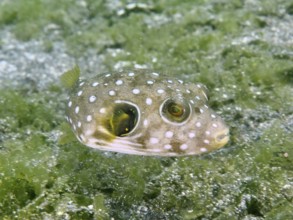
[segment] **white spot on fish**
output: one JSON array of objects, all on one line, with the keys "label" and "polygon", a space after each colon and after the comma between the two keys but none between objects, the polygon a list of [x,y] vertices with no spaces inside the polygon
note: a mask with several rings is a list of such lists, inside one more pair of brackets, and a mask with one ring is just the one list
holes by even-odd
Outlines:
[{"label": "white spot on fish", "polygon": [[100,84],[97,82],[95,82],[91,84],[93,85],[91,86],[95,87]]},{"label": "white spot on fish", "polygon": [[164,147],[164,149],[169,150],[172,148],[172,145],[168,144],[165,144]]},{"label": "white spot on fish", "polygon": [[79,106],[76,106],[75,111],[76,114],[80,113],[79,112]]},{"label": "white spot on fish", "polygon": [[133,72],[130,72],[131,73],[127,73],[129,74],[127,75],[131,77],[135,75]]},{"label": "white spot on fish", "polygon": [[200,147],[200,151],[203,152],[207,152],[207,148],[202,147],[201,149]]},{"label": "white spot on fish", "polygon": [[140,92],[140,90],[136,88],[132,90],[132,93],[135,94],[139,94]]},{"label": "white spot on fish", "polygon": [[190,139],[191,137],[191,139],[195,137],[195,133],[194,132],[190,132],[188,135]]},{"label": "white spot on fish", "polygon": [[145,127],[148,126],[148,120],[146,118],[143,122],[143,123]]},{"label": "white spot on fish", "polygon": [[158,89],[157,92],[159,94],[161,94],[165,92],[163,89]]},{"label": "white spot on fish", "polygon": [[180,146],[180,150],[184,151],[184,150],[188,149],[188,145],[187,144],[183,144]]},{"label": "white spot on fish", "polygon": [[210,141],[206,139],[203,141],[205,144],[209,144],[210,142]]},{"label": "white spot on fish", "polygon": [[154,137],[152,137],[151,136],[150,141],[151,144],[155,144],[159,143],[159,139]]},{"label": "white spot on fish", "polygon": [[215,123],[213,123],[212,126],[216,128],[219,126]]},{"label": "white spot on fish", "polygon": [[197,128],[201,127],[201,122],[197,122],[196,125],[196,127],[199,127]]},{"label": "white spot on fish", "polygon": [[152,99],[150,98],[146,98],[146,104],[148,105],[152,105]]},{"label": "white spot on fish", "polygon": [[79,85],[80,87],[84,85],[85,82],[81,82]]},{"label": "white spot on fish", "polygon": [[155,76],[159,76],[159,74],[155,72],[151,73]]},{"label": "white spot on fish", "polygon": [[89,102],[92,103],[96,101],[96,96],[93,95],[89,97]]},{"label": "white spot on fish", "polygon": [[78,121],[77,126],[78,127],[80,128],[81,127],[81,123],[82,122]]},{"label": "white spot on fish", "polygon": [[113,90],[110,90],[109,93],[110,96],[115,96],[116,94],[117,93]]},{"label": "white spot on fish", "polygon": [[78,92],[77,95],[77,96],[81,96],[83,92],[82,90]]},{"label": "white spot on fish", "polygon": [[118,85],[118,86],[123,84],[123,81],[122,80],[118,80],[114,83],[117,85]]},{"label": "white spot on fish", "polygon": [[90,129],[88,129],[84,131],[84,134],[87,136],[89,136],[93,134],[94,132],[94,130]]},{"label": "white spot on fish", "polygon": [[68,103],[68,107],[71,107],[72,105],[72,101],[69,101]]},{"label": "white spot on fish", "polygon": [[155,83],[153,82],[155,81],[149,80],[148,79],[147,84],[151,85]]},{"label": "white spot on fish", "polygon": [[106,113],[106,109],[104,108],[102,108],[98,111],[102,114]]},{"label": "white spot on fish", "polygon": [[173,132],[172,131],[168,131],[165,133],[165,137],[168,138],[172,138],[173,136]]},{"label": "white spot on fish", "polygon": [[92,121],[92,115],[87,115],[86,119],[88,122]]}]

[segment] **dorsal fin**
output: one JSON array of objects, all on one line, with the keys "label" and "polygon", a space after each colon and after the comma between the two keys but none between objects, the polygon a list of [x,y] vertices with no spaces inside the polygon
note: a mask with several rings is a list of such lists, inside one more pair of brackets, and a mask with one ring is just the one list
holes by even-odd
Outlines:
[{"label": "dorsal fin", "polygon": [[67,88],[73,88],[76,83],[78,82],[80,75],[80,69],[78,65],[75,65],[72,69],[67,71],[60,76],[60,79],[63,86]]}]

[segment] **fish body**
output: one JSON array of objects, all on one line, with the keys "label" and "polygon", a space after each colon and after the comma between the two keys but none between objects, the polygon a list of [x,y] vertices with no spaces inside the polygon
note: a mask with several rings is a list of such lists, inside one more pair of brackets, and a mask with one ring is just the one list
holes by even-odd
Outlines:
[{"label": "fish body", "polygon": [[111,151],[129,154],[146,155],[171,156],[196,155],[212,151],[222,147],[229,141],[229,129],[221,118],[207,106],[207,88],[202,84],[198,83],[184,82],[183,80],[148,70],[135,70],[133,71],[123,71],[112,73],[101,74],[89,80],[82,80],[77,82],[67,103],[67,119],[71,126],[78,140],[85,145],[100,150]]}]

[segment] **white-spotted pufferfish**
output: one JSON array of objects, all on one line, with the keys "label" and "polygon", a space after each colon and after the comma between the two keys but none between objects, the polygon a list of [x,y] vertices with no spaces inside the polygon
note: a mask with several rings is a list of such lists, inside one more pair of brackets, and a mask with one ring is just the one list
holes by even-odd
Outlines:
[{"label": "white-spotted pufferfish", "polygon": [[87,81],[79,80],[79,69],[77,67],[65,74],[71,74],[76,73],[74,86],[72,94],[67,104],[67,118],[78,140],[85,145],[99,150],[112,151],[129,154],[146,155],[171,156],[196,155],[218,149],[224,146],[229,141],[229,130],[222,119],[207,106],[207,90],[205,86],[199,83],[185,82],[179,79],[148,70],[123,71],[112,73],[101,74]]}]

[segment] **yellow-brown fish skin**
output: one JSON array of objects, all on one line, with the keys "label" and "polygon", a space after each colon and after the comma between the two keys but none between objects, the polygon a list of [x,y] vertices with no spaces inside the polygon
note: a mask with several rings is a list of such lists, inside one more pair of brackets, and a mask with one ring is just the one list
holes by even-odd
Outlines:
[{"label": "yellow-brown fish skin", "polygon": [[229,129],[222,119],[213,111],[207,106],[207,90],[205,86],[199,83],[184,82],[179,79],[148,70],[136,70],[132,71],[124,71],[112,73],[101,74],[87,81],[80,81],[75,88],[67,104],[67,119],[79,141],[87,146],[100,150],[111,151],[129,154],[146,155],[171,156],[197,155],[215,150],[224,146],[229,141]]}]

